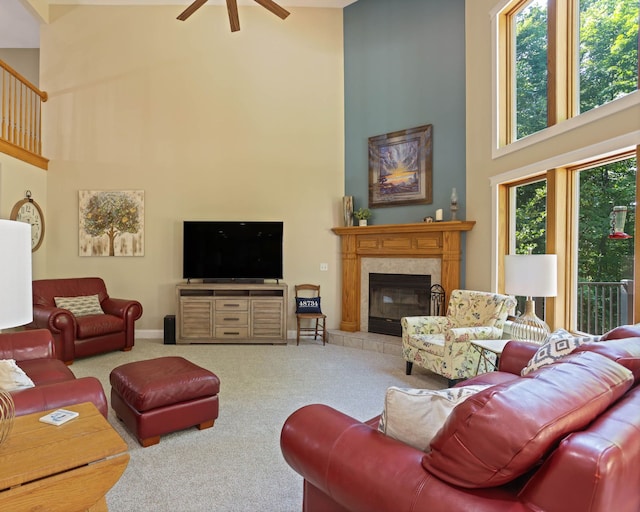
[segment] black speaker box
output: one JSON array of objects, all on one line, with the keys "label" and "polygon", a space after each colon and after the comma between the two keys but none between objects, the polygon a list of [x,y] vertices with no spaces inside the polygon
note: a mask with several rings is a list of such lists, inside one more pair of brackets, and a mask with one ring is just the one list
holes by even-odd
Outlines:
[{"label": "black speaker box", "polygon": [[166,315],[164,318],[164,344],[176,344],[175,329],[175,315]]}]

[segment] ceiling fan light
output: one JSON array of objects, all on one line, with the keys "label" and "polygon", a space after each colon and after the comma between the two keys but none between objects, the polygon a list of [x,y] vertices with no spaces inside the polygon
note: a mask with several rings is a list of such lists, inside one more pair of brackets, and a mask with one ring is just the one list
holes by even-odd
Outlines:
[{"label": "ceiling fan light", "polygon": [[[231,30],[233,32],[239,31],[240,27],[237,0],[226,0],[227,8]],[[272,0],[256,0],[254,1],[282,19],[286,19],[290,14],[290,12],[280,6]],[[203,5],[208,1],[206,0],[195,0],[176,18],[179,20],[184,21]]]}]

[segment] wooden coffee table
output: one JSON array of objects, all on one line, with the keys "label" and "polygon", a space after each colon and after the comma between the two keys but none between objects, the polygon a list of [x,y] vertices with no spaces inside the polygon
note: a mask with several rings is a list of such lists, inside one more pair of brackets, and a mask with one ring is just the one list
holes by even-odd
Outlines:
[{"label": "wooden coffee table", "polygon": [[107,511],[105,494],[118,481],[129,461],[126,444],[91,402],[64,408],[79,412],[79,416],[60,426],[54,426],[40,422],[39,418],[51,411],[40,412],[15,418],[13,428],[6,441],[0,447],[0,510],[16,512],[31,510],[45,510],[49,512]]}]

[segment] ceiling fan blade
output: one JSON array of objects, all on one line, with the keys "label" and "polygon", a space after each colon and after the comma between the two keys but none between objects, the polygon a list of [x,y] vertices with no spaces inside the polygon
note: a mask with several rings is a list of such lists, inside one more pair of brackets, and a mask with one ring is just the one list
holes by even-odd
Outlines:
[{"label": "ceiling fan blade", "polygon": [[203,5],[208,1],[206,0],[195,0],[192,4],[187,7],[177,18],[179,20],[184,21]]},{"label": "ceiling fan blade", "polygon": [[290,12],[281,7],[272,0],[255,0],[255,2],[266,8],[268,10],[279,17],[284,20],[289,16]]},{"label": "ceiling fan blade", "polygon": [[238,9],[236,0],[226,0],[229,19],[230,24],[232,32],[239,31],[240,27]]}]

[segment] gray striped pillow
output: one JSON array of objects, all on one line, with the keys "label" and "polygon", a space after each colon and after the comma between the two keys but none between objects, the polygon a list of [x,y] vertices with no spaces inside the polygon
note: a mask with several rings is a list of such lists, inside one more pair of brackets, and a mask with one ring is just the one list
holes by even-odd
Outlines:
[{"label": "gray striped pillow", "polygon": [[54,297],[54,300],[57,307],[69,310],[76,317],[99,314],[104,314],[99,301],[97,293],[96,295],[69,297]]}]

